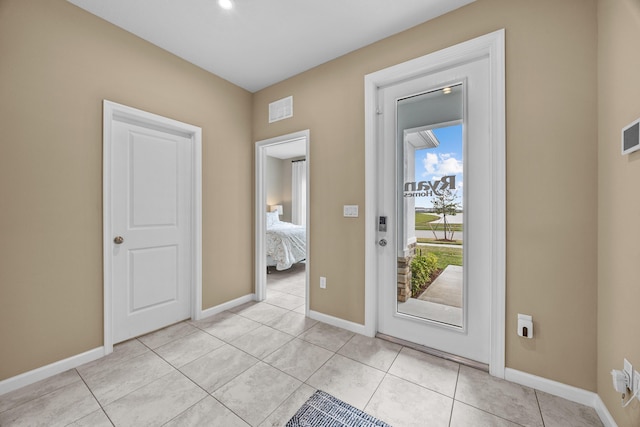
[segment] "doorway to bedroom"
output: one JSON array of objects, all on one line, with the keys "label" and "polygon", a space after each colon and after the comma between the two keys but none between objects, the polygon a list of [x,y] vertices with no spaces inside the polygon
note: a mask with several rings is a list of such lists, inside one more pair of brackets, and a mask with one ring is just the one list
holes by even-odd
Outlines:
[{"label": "doorway to bedroom", "polygon": [[255,248],[256,300],[266,302],[284,309],[306,315],[308,311],[307,291],[309,258],[308,243],[308,211],[309,189],[308,154],[309,130],[256,142],[256,208],[255,212],[256,224]]}]

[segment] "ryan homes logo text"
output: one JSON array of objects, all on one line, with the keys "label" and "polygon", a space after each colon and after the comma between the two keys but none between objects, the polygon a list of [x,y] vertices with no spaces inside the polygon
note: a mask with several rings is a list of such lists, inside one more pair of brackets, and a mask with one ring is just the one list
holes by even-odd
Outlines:
[{"label": "ryan homes logo text", "polygon": [[440,179],[441,180],[413,182],[406,182],[404,185],[404,197],[429,197],[442,195],[443,191],[456,189],[455,176],[445,176]]}]

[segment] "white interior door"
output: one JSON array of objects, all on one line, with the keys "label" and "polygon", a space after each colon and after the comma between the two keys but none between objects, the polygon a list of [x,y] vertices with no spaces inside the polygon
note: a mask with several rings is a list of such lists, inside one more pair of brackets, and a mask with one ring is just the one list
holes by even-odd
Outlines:
[{"label": "white interior door", "polygon": [[193,145],[190,137],[150,125],[114,120],[111,129],[111,192],[112,220],[111,227],[113,318],[113,342],[117,343],[188,318],[191,314],[192,254],[192,170],[191,162]]},{"label": "white interior door", "polygon": [[[492,186],[492,157],[490,137],[489,57],[480,57],[472,61],[378,89],[378,105],[383,107],[379,116],[378,159],[378,217],[386,217],[386,232],[379,226],[377,236],[379,244],[377,250],[379,282],[378,289],[378,332],[483,363],[490,362],[491,255],[492,251],[491,198],[486,196],[486,189]],[[440,276],[453,275],[455,284],[445,289],[457,286],[459,303],[433,303],[434,299],[413,296],[405,301],[399,295],[401,260],[411,253],[411,247],[419,238],[414,226],[415,208],[421,199],[423,213],[433,208],[434,194],[442,193],[447,188],[457,191],[458,212],[449,214],[449,220],[464,217],[462,226],[447,241],[435,223],[432,233],[430,246],[448,243],[445,247],[460,248],[461,265],[447,270]],[[439,129],[457,125],[460,130],[460,146],[424,156],[424,164],[416,163],[417,150],[428,150],[444,143],[436,137]],[[459,103],[448,106],[453,98],[459,99]],[[420,104],[425,108],[412,108]]]}]

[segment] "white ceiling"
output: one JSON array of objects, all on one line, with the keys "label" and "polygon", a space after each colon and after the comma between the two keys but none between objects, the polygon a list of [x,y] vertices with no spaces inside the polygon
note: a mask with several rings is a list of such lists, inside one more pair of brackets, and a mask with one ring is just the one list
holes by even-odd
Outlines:
[{"label": "white ceiling", "polygon": [[267,156],[274,157],[281,159],[289,159],[297,157],[301,157],[306,155],[306,138],[301,138],[301,139],[289,141],[282,143],[274,145],[268,146],[264,149]]},{"label": "white ceiling", "polygon": [[67,0],[72,3],[202,68],[250,91],[254,92],[333,59],[470,3],[475,0],[233,0],[236,6],[230,11],[222,10],[214,0]]}]

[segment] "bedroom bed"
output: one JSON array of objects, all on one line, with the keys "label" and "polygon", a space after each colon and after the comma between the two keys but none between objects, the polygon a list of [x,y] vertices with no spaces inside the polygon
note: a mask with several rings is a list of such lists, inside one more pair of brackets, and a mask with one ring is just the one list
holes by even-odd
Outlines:
[{"label": "bedroom bed", "polygon": [[279,220],[278,211],[274,212],[267,212],[266,231],[266,244],[267,266],[275,266],[278,271],[289,269],[294,264],[306,259],[306,227],[285,222]]}]

